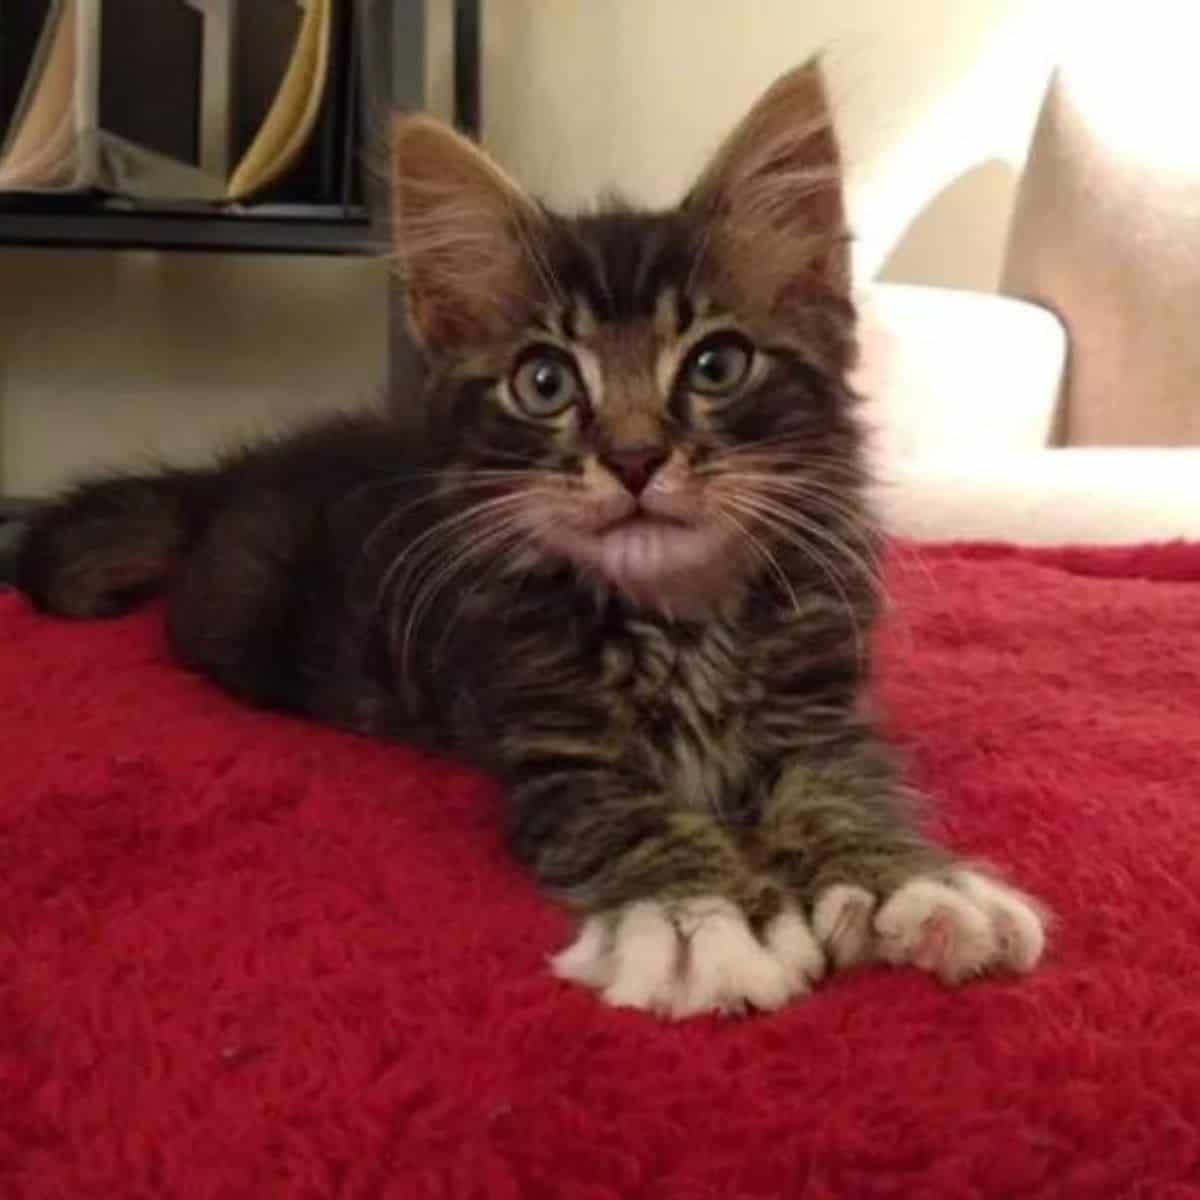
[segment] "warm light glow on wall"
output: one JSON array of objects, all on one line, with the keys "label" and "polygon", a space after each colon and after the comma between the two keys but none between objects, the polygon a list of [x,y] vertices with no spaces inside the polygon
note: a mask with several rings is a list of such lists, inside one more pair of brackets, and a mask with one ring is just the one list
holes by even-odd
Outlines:
[{"label": "warm light glow on wall", "polygon": [[1200,44],[1200,5],[1192,0],[1141,0],[1135,5],[1102,4],[1081,11],[1064,46],[1060,74],[1063,91],[1080,118],[1087,123],[1098,145],[1117,160],[1156,171],[1196,175],[1199,156],[1196,129],[1200,108],[1200,73],[1195,55]]},{"label": "warm light glow on wall", "polygon": [[[871,161],[859,163],[850,178],[850,207],[858,238],[855,249],[857,273],[862,280],[873,279],[908,225],[937,194],[988,161],[1002,164],[1012,172],[1012,191],[1022,169],[1047,79],[1059,53],[1068,17],[1078,0],[1041,0],[998,9],[987,39],[949,87],[918,113],[911,113],[903,136],[891,137]],[[873,113],[874,119],[886,122],[887,117]]]}]

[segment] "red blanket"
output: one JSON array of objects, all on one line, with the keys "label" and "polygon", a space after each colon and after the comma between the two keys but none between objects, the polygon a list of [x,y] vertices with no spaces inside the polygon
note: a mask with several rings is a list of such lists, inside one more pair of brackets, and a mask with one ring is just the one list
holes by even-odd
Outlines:
[{"label": "red blanket", "polygon": [[544,960],[568,935],[568,922],[505,857],[490,783],[407,750],[244,709],[166,659],[159,611],[108,624],[63,624],[34,617],[15,596],[0,598],[0,1197],[124,1200],[131,1197],[542,1200],[1046,1197],[1177,1200],[1200,1192],[1200,546],[1041,555],[982,546],[900,553],[891,574],[895,609],[882,645],[881,693],[918,778],[942,798],[938,831],[962,850],[991,857],[1059,914],[1047,963],[1029,980],[984,982],[953,993],[915,972],[875,969],[837,979],[781,1015],[672,1025],[610,1008],[549,976]]}]

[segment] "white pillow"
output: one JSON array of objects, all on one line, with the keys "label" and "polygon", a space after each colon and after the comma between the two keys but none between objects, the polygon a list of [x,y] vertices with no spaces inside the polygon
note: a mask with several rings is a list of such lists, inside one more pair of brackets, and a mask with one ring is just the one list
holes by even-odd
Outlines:
[{"label": "white pillow", "polygon": [[1002,455],[1045,447],[1050,441],[1063,374],[1067,342],[1062,326],[1050,312],[1030,303],[996,295],[923,286],[876,283],[863,288],[858,296],[862,357],[854,382],[867,398],[866,416],[874,434],[872,451],[881,470],[895,460],[964,454]]}]

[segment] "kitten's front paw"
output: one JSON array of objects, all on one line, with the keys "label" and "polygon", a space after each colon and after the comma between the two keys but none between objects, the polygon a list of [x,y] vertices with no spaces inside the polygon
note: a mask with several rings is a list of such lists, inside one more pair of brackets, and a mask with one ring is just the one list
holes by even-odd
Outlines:
[{"label": "kitten's front paw", "polygon": [[916,876],[882,900],[867,889],[847,884],[833,885],[819,896],[813,910],[813,931],[835,965],[843,968],[874,959],[933,972],[945,983],[956,984],[976,976],[995,971],[1029,972],[1041,957],[1045,943],[1044,919],[1036,903],[1020,892],[980,872],[961,867],[944,876]]},{"label": "kitten's front paw", "polygon": [[788,907],[771,920],[758,938],[737,906],[721,897],[699,897],[683,901],[644,900],[631,903],[616,911],[587,918],[573,943],[553,959],[552,968],[559,977],[593,988],[611,1005],[641,1009],[676,1019],[707,1013],[736,1014],[750,1009],[775,1010],[809,989],[824,972],[824,957],[806,921],[797,910]]}]

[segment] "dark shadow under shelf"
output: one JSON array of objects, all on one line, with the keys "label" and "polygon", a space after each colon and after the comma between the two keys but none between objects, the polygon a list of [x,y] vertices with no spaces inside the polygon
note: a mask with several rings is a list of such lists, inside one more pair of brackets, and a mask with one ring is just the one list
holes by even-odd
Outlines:
[{"label": "dark shadow under shelf", "polygon": [[233,211],[210,208],[136,208],[91,201],[5,197],[0,200],[0,245],[27,245],[48,248],[143,249],[199,252],[361,255],[376,253],[380,242],[364,208],[291,204],[263,205]]}]

